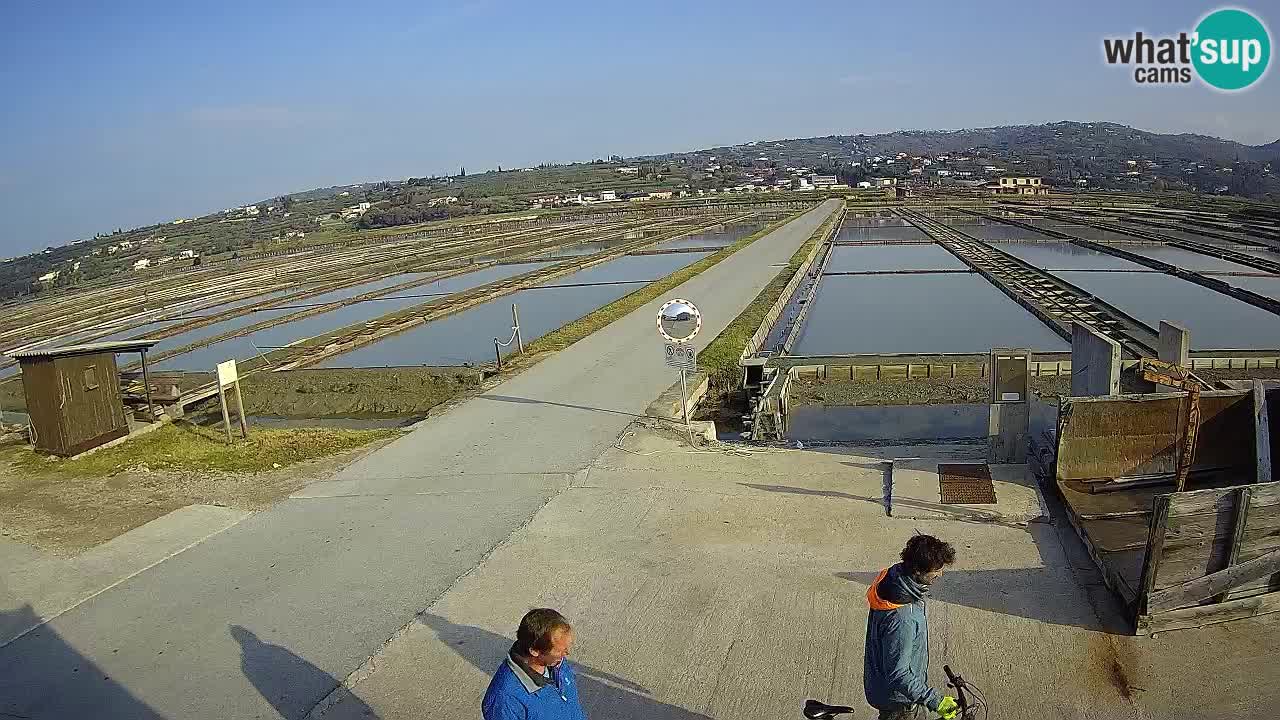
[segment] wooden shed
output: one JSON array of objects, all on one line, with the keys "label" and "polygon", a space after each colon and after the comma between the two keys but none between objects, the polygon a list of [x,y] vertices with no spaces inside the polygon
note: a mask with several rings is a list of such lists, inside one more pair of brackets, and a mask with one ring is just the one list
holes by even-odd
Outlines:
[{"label": "wooden shed", "polygon": [[[27,350],[12,354],[20,363],[28,413],[30,418],[35,448],[39,451],[66,457],[73,456],[129,434],[129,425],[123,402],[116,353],[137,352],[142,355],[144,376],[146,372],[146,351],[157,343],[150,340],[135,340]],[[150,406],[149,380],[145,382]],[[156,417],[152,406],[151,417]]]}]

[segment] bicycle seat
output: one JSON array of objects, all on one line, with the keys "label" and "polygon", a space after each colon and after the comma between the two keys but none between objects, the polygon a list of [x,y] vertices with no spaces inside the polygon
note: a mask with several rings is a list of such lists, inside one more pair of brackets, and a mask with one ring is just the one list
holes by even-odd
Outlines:
[{"label": "bicycle seat", "polygon": [[828,705],[816,700],[810,699],[805,702],[803,711],[803,715],[811,720],[829,720],[843,714],[851,714],[854,708],[847,706],[842,706]]}]

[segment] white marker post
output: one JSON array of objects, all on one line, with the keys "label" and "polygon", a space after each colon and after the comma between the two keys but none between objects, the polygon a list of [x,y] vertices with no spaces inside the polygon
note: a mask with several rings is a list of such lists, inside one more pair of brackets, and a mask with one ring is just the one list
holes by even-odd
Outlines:
[{"label": "white marker post", "polygon": [[216,365],[218,391],[226,436],[227,444],[231,445],[233,441],[227,401],[225,391],[230,386],[234,386],[240,427],[243,439],[248,439],[248,428],[238,376],[236,361],[233,359]]},{"label": "white marker post", "polygon": [[672,299],[663,305],[657,314],[657,326],[659,334],[665,339],[664,358],[666,365],[679,369],[682,394],[682,414],[689,442],[693,444],[692,434],[688,412],[687,372],[697,370],[697,350],[689,343],[700,331],[702,320],[700,311],[692,302],[682,299]]}]

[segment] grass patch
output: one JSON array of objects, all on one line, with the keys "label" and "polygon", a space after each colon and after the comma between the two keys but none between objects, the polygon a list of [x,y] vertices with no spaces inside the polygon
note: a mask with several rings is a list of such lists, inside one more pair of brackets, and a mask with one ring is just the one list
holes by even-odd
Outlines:
[{"label": "grass patch", "polygon": [[809,211],[802,210],[770,225],[723,248],[711,255],[675,272],[663,279],[645,286],[608,304],[541,337],[525,347],[526,357],[563,349],[659,297],[722,261],[738,251]]},{"label": "grass patch", "polygon": [[424,414],[436,406],[480,386],[483,376],[478,368],[405,368],[306,369],[281,372],[261,372],[248,377],[243,385],[246,412],[250,415],[315,418],[321,417],[398,418]]},{"label": "grass patch", "polygon": [[784,269],[775,276],[756,297],[698,356],[699,367],[708,374],[711,384],[717,387],[737,382],[741,355],[748,341],[756,332],[768,311],[779,298],[787,285],[803,263],[805,258],[815,245],[830,229],[838,216],[836,212],[822,224],[795,252]]},{"label": "grass patch", "polygon": [[399,434],[396,430],[293,429],[250,429],[250,438],[227,446],[222,428],[207,428],[176,422],[123,444],[73,460],[55,460],[36,453],[25,446],[5,453],[15,469],[29,473],[87,477],[105,477],[133,467],[144,466],[152,470],[199,470],[233,472],[257,472],[332,455]]}]

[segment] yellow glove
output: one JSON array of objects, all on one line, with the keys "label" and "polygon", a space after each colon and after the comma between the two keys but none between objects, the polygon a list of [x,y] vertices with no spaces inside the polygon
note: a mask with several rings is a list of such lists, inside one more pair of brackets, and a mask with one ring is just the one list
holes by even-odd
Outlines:
[{"label": "yellow glove", "polygon": [[937,713],[942,720],[953,720],[958,717],[960,708],[955,698],[948,696],[944,696],[937,708]]}]

